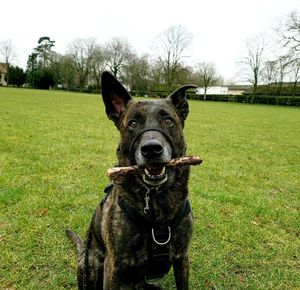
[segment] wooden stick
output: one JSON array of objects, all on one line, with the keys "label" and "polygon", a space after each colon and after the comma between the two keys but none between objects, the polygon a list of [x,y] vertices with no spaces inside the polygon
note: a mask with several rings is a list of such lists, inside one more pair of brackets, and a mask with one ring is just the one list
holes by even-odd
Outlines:
[{"label": "wooden stick", "polygon": [[[107,176],[112,180],[117,179],[130,173],[132,174],[136,174],[143,171],[144,167],[140,167],[136,165],[132,165],[134,166],[122,167],[115,167],[107,170]],[[201,164],[203,160],[202,161],[199,157],[193,156],[183,156],[185,157],[174,158],[176,159],[171,159],[165,166],[168,168],[182,167],[183,166],[197,165]]]}]

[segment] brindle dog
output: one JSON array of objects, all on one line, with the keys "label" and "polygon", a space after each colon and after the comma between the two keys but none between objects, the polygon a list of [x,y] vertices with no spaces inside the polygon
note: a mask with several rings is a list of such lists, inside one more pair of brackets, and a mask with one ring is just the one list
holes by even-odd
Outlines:
[{"label": "brindle dog", "polygon": [[126,166],[137,165],[145,169],[142,174],[127,174],[106,188],[106,195],[95,211],[90,226],[86,240],[82,241],[77,234],[67,230],[67,235],[77,247],[79,264],[78,269],[78,289],[104,289],[108,290],[127,289],[160,289],[160,287],[150,283],[152,279],[164,276],[173,265],[177,289],[188,289],[189,262],[188,249],[192,234],[193,220],[188,198],[189,166],[171,169],[164,166],[171,159],[186,155],[186,146],[183,134],[184,122],[189,112],[189,107],[185,94],[186,90],[196,86],[190,85],[182,86],[171,94],[168,98],[159,100],[135,101],[121,84],[108,72],[103,72],[102,77],[102,94],[108,118],[112,120],[120,132],[120,142],[117,150],[118,166]]}]

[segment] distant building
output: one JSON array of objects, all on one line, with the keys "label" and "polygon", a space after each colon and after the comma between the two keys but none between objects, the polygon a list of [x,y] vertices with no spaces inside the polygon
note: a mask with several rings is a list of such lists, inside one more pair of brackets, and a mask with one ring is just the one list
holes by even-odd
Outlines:
[{"label": "distant building", "polygon": [[8,67],[6,63],[0,63],[0,85],[4,86],[8,85],[7,84],[5,80],[5,77],[8,71],[7,67],[8,69]]},{"label": "distant building", "polygon": [[[225,86],[215,86],[207,88],[207,90],[206,94],[209,95],[241,95],[245,92],[250,90],[253,87],[250,85],[227,85],[229,86],[223,85]],[[203,87],[199,87],[196,89],[196,93],[199,95],[204,95],[204,89]]]},{"label": "distant building", "polygon": [[[223,86],[213,86],[215,87],[211,87],[207,88],[206,94],[209,95],[224,95],[228,94],[228,88]],[[204,88],[200,87],[196,89],[198,95],[204,95]]]},{"label": "distant building", "polygon": [[231,95],[241,95],[245,92],[251,89],[253,87],[250,85],[229,85],[228,88],[228,94]]}]

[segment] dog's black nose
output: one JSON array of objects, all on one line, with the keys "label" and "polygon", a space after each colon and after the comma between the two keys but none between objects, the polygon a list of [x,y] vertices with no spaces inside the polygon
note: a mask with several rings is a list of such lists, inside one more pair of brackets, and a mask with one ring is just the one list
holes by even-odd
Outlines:
[{"label": "dog's black nose", "polygon": [[149,159],[150,158],[155,158],[160,156],[163,152],[163,147],[159,141],[155,140],[149,140],[145,142],[141,148],[141,152],[144,157]]}]

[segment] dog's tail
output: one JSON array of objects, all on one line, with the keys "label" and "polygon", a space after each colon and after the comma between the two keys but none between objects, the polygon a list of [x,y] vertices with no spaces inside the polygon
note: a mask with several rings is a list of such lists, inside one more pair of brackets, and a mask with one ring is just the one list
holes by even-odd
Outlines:
[{"label": "dog's tail", "polygon": [[72,231],[68,229],[66,229],[66,234],[68,238],[73,244],[76,248],[78,256],[79,257],[81,257],[85,248],[85,244],[83,240],[81,239],[79,235]]}]

